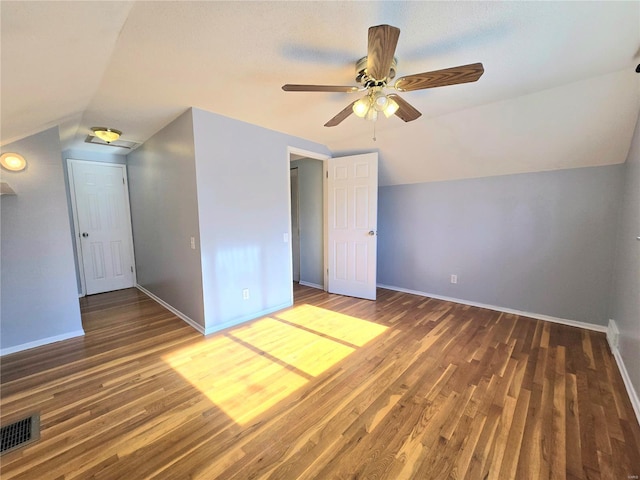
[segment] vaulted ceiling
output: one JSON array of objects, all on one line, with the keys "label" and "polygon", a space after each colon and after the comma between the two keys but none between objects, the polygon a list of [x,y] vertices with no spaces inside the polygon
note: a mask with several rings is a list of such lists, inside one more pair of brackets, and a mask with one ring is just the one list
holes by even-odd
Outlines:
[{"label": "vaulted ceiling", "polygon": [[[83,143],[91,126],[104,125],[124,130],[124,139],[141,143],[191,106],[322,143],[337,153],[377,149],[380,153],[381,184],[400,184],[620,163],[625,161],[640,106],[640,77],[634,70],[640,59],[640,2],[209,2],[171,1],[144,2],[1,2],[1,140],[3,145],[58,124],[63,148],[116,150]],[[367,52],[367,27],[385,23],[401,28],[397,51],[397,77],[481,61],[486,71],[478,82],[401,94],[424,115],[408,124],[395,117],[376,121],[376,141],[372,140],[374,124],[352,115],[338,126],[329,128],[322,125],[355,99],[358,94],[282,92],[284,83],[355,85],[355,62]]]}]

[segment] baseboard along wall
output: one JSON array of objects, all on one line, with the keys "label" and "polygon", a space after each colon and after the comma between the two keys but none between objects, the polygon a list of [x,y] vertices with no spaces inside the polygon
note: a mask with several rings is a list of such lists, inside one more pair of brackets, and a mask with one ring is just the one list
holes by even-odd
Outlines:
[{"label": "baseboard along wall", "polygon": [[237,318],[221,324],[217,324],[210,327],[204,327],[196,322],[192,319],[141,286],[137,284],[136,287],[155,301],[166,308],[199,332],[204,335],[208,335],[240,324],[252,320],[262,317],[291,306],[291,302],[286,303],[245,316]]},{"label": "baseboard along wall", "polygon": [[609,346],[618,366],[635,413],[638,423],[640,423],[640,399],[632,383],[628,370],[619,350],[619,332],[615,320],[610,319],[607,331],[607,338]]},{"label": "baseboard along wall", "polygon": [[0,356],[2,356],[22,351],[57,342],[66,340],[77,337],[84,336],[85,334],[84,330],[78,330],[55,336],[45,338],[23,344],[5,348],[0,350]]},{"label": "baseboard along wall", "polygon": [[498,306],[469,301],[461,299],[432,294],[425,292],[417,291],[388,285],[378,284],[377,287],[400,292],[412,294],[465,305],[488,309],[500,312],[522,316],[566,325],[605,333],[608,330],[606,326],[562,318],[531,312],[522,311]]}]

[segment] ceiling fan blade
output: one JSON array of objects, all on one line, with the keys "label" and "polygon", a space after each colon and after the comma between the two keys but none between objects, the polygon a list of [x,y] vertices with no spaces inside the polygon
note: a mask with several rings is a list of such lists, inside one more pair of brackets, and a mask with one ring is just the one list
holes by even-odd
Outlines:
[{"label": "ceiling fan blade", "polygon": [[350,115],[353,113],[353,106],[357,100],[351,103],[335,116],[323,125],[326,127],[332,127],[338,125]]},{"label": "ceiling fan blade", "polygon": [[384,80],[389,74],[393,60],[400,31],[397,27],[387,25],[374,26],[369,28],[368,35],[367,74],[375,80]]},{"label": "ceiling fan blade", "polygon": [[483,63],[475,63],[446,69],[416,74],[402,77],[397,80],[394,86],[396,90],[403,92],[465,83],[474,82],[478,80],[484,72]]},{"label": "ceiling fan blade", "polygon": [[290,84],[286,84],[281,87],[285,91],[312,92],[337,92],[348,93],[357,92],[360,88],[353,86],[340,86],[318,85],[308,85]]},{"label": "ceiling fan blade", "polygon": [[393,100],[397,103],[399,107],[395,114],[397,116],[406,122],[412,121],[420,117],[423,114],[416,109],[397,94],[390,94],[386,96]]}]

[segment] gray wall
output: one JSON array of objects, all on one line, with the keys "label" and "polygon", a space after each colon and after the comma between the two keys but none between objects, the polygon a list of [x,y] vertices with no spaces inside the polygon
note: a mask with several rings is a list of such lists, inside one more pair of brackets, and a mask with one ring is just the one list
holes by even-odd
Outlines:
[{"label": "gray wall", "polygon": [[[202,289],[202,273],[201,269],[195,161],[192,114],[189,110],[158,132],[128,156],[128,171],[137,283],[200,325],[205,328]],[[189,239],[195,236],[196,250],[191,249]]]},{"label": "gray wall", "polygon": [[28,163],[27,169],[22,172],[2,171],[2,180],[8,182],[18,195],[1,197],[1,281],[2,287],[0,335],[0,347],[5,351],[33,342],[42,343],[83,334],[80,314],[65,188],[58,129],[56,127],[2,147],[3,152],[14,151],[24,156]]},{"label": "gray wall", "polygon": [[640,398],[640,242],[635,238],[640,236],[640,116],[625,167],[624,174],[625,180],[619,230],[618,235],[616,265],[614,273],[613,289],[611,311],[611,318],[615,320],[620,331],[619,350],[636,393]]},{"label": "gray wall", "polygon": [[[379,192],[379,230],[378,282],[387,285],[484,304],[566,319],[603,325],[607,324],[610,283],[612,278],[615,236],[623,167],[619,165],[456,181],[384,187]],[[458,285],[450,284],[450,274],[458,274]]]},{"label": "gray wall", "polygon": [[[287,147],[291,146],[323,154],[329,153],[326,147],[291,136],[193,108],[193,114],[202,259],[202,269],[207,332],[221,329],[292,304],[291,245],[282,238],[290,229],[289,204],[289,158]],[[241,291],[247,287],[250,291],[250,299],[243,300]]]},{"label": "gray wall", "polygon": [[[68,149],[62,152],[62,162],[64,175],[65,187],[67,195],[67,201],[70,231],[74,233],[73,214],[71,199],[71,191],[69,183],[67,159],[71,159],[107,163],[126,164],[126,156],[106,153],[73,149]],[[74,255],[74,262],[76,273],[78,295],[82,293],[80,274],[81,276],[78,260],[78,252],[77,248],[76,235],[72,234],[72,243]]]},{"label": "gray wall", "polygon": [[323,286],[324,282],[323,237],[324,233],[323,222],[323,161],[313,159],[302,159],[291,162],[291,167],[298,167],[300,232],[300,281],[316,285]]}]

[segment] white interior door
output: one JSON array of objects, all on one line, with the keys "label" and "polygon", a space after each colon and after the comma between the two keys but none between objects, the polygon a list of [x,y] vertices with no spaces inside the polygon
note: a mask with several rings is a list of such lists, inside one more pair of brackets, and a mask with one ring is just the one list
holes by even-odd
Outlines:
[{"label": "white interior door", "polygon": [[374,300],[376,296],[377,215],[378,169],[378,153],[371,153],[359,155],[328,159],[328,175],[327,179],[328,205],[328,292]]},{"label": "white interior door", "polygon": [[76,218],[77,240],[80,259],[80,268],[84,278],[86,294],[92,294],[132,287],[134,284],[132,239],[125,165],[121,165],[69,160],[70,185],[73,190],[73,205]]}]

